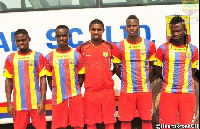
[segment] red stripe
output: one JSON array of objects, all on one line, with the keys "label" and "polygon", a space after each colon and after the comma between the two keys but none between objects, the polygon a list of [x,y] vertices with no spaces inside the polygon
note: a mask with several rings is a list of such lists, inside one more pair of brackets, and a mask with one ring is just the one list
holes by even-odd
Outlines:
[{"label": "red stripe", "polygon": [[[184,78],[185,68],[184,70],[185,66],[185,61],[184,64],[180,63],[179,68],[179,81],[178,85],[181,86],[181,90],[182,89],[184,82]],[[180,53],[180,61],[187,59],[186,58],[186,57],[185,53],[181,52]],[[181,71],[180,68],[183,68]],[[182,66],[181,67],[181,65],[182,65]]]},{"label": "red stripe", "polygon": [[[15,84],[16,86],[15,81],[15,77],[14,79],[15,75],[14,68],[13,60],[16,53],[17,55],[17,52],[14,53],[10,55],[10,60],[13,73],[13,90],[14,88],[13,93],[14,94],[13,103],[13,104],[16,109],[16,91]],[[18,65],[18,64],[17,63],[17,65]]]},{"label": "red stripe", "polygon": [[163,71],[165,74],[164,73],[165,77],[164,75],[165,81],[165,83],[163,85],[164,90],[168,84],[168,80],[169,68],[169,44],[167,43],[168,44],[164,44],[165,51],[165,55],[164,56],[166,57],[162,57],[165,59],[165,64],[162,65],[165,65],[165,71]]},{"label": "red stripe", "polygon": [[136,68],[136,72],[137,82],[137,90],[140,91],[141,91],[142,87],[141,88],[142,84],[142,80],[141,76],[142,78],[141,74],[142,70],[141,72],[141,61],[140,50],[138,49],[135,50],[135,55],[136,59],[134,59],[139,61],[136,61],[136,67],[140,66],[138,67],[140,68]]},{"label": "red stripe", "polygon": [[70,73],[69,64],[69,59],[64,59],[64,62],[65,66],[64,64],[65,68],[65,72],[64,70],[65,74],[65,79],[66,89],[67,97],[71,96],[70,97],[72,96],[71,85]]},{"label": "red stripe", "polygon": [[26,103],[27,109],[32,109],[31,100],[30,84],[29,71],[29,62],[30,61],[26,60],[24,62],[24,83],[25,89]]},{"label": "red stripe", "polygon": [[50,65],[52,68],[52,75],[53,81],[52,85],[53,83],[52,88],[52,90],[53,90],[53,85],[54,87],[54,91],[51,92],[53,92],[53,99],[52,97],[53,101],[53,104],[57,104],[57,88],[55,75],[53,63],[54,58],[53,57],[53,52],[55,51],[52,51],[49,55],[49,59]]},{"label": "red stripe", "polygon": [[123,85],[123,89],[121,89],[125,92],[127,92],[127,71],[125,70],[127,70],[126,66],[125,53],[125,48],[124,43],[125,45],[125,41],[124,39],[121,43],[120,41],[121,53],[123,62],[122,67],[123,65],[123,81],[124,81]]}]

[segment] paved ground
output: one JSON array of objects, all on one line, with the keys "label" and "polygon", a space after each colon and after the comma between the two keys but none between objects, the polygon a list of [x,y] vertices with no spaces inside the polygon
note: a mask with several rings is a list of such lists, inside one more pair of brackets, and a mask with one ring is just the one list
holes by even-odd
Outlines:
[{"label": "paved ground", "polygon": [[[135,118],[132,122],[132,129],[141,129],[141,119],[139,118]],[[13,129],[13,124],[6,124],[4,125],[0,125],[0,129]],[[115,123],[115,129],[120,129],[121,123],[120,121],[117,121],[117,123]],[[102,124],[97,124],[97,129],[105,129],[105,126]],[[51,122],[47,122],[47,129],[51,129]],[[36,129],[31,125],[32,124],[28,125],[27,129]],[[74,128],[68,127],[66,128],[68,129],[72,129]],[[87,129],[86,125],[84,128],[85,129]]]}]

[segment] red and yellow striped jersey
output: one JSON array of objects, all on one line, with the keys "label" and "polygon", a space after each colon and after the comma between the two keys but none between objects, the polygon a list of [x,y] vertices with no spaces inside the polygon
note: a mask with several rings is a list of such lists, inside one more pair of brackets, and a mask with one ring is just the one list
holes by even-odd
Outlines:
[{"label": "red and yellow striped jersey", "polygon": [[67,99],[74,96],[81,94],[80,85],[79,87],[78,78],[78,74],[84,74],[85,71],[84,70],[83,57],[77,52],[70,48],[70,50],[66,52],[60,52],[56,49],[51,52],[46,56],[46,60],[47,60],[45,65],[46,71],[46,75],[49,76],[53,76],[53,80],[52,99],[52,104],[54,105],[58,104]]},{"label": "red and yellow striped jersey", "polygon": [[3,76],[8,78],[12,78],[13,80],[14,97],[13,99],[15,110],[20,111],[20,110],[24,110],[37,109],[37,105],[38,105],[41,99],[41,97],[39,85],[39,77],[44,76],[45,76],[44,63],[44,57],[41,53],[33,51],[30,51],[30,52],[26,54],[22,54],[18,52],[13,53],[8,56],[5,62],[5,64]]},{"label": "red and yellow striped jersey", "polygon": [[153,61],[154,59],[156,50],[155,45],[153,42],[146,39],[140,38],[139,42],[135,43],[128,43],[130,42],[126,39],[116,44],[120,50],[120,58],[121,62],[118,62],[122,64],[121,70],[121,92],[130,93],[144,92],[148,92],[152,89],[150,89],[149,72],[149,61]]},{"label": "red and yellow striped jersey", "polygon": [[195,46],[190,43],[186,45],[178,46],[172,45],[172,43],[167,43],[169,42],[165,43],[159,47],[156,53],[156,59],[154,63],[154,65],[161,66],[163,67],[162,73],[163,79],[163,86],[162,90],[168,93],[193,93],[194,91],[194,85],[192,75],[192,68],[197,68],[198,66],[198,50]]}]

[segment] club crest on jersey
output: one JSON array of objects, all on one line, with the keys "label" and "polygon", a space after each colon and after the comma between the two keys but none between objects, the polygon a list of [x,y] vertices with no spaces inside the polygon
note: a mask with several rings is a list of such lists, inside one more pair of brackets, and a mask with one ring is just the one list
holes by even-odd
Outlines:
[{"label": "club crest on jersey", "polygon": [[186,58],[189,59],[191,58],[191,53],[186,53]]},{"label": "club crest on jersey", "polygon": [[34,65],[34,60],[29,60],[29,65],[32,66]]},{"label": "club crest on jersey", "polygon": [[76,63],[75,62],[75,60],[73,59],[69,59],[69,63],[72,64]]},{"label": "club crest on jersey", "polygon": [[108,56],[108,52],[103,52],[103,55],[106,59]]},{"label": "club crest on jersey", "polygon": [[146,51],[145,50],[141,50],[140,52],[142,55],[146,54]]}]

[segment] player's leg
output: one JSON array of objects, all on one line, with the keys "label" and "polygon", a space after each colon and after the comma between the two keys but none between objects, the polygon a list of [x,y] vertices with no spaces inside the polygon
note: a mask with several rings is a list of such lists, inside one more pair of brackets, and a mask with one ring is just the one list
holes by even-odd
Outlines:
[{"label": "player's leg", "polygon": [[141,119],[142,119],[142,129],[152,129],[152,122],[151,124],[152,116],[152,93],[151,91],[149,92],[135,93],[137,94],[136,98],[137,104],[137,110]]},{"label": "player's leg", "polygon": [[119,99],[118,114],[118,118],[121,122],[122,120],[121,127],[123,129],[131,129],[131,122],[133,119],[135,115],[136,109],[136,93],[125,93],[121,92],[120,95]]},{"label": "player's leg", "polygon": [[69,100],[69,122],[71,125],[71,127],[74,127],[76,129],[82,129],[84,126],[83,105],[83,99],[81,94],[78,95],[73,97],[72,96]]},{"label": "player's leg", "polygon": [[[64,101],[59,104],[55,105],[52,105],[52,129],[55,129],[63,127],[66,128],[68,125],[68,121],[69,123],[68,118],[69,114],[68,103],[68,99]],[[60,119],[61,118],[63,119]]]},{"label": "player's leg", "polygon": [[105,125],[105,129],[114,129],[114,123],[116,122],[115,113],[115,93],[113,89],[110,89],[102,91],[101,97],[102,109],[103,121]]},{"label": "player's leg", "polygon": [[15,129],[26,129],[28,123],[29,125],[30,121],[30,116],[28,111],[26,110],[24,111],[15,111],[15,115],[13,116],[14,128]]},{"label": "player's leg", "polygon": [[37,109],[32,109],[34,110],[30,110],[30,114],[32,121],[32,125],[37,129],[46,129],[47,123],[46,122],[45,113],[41,114],[38,114]]}]

